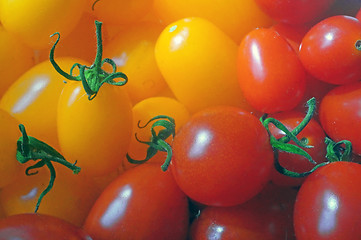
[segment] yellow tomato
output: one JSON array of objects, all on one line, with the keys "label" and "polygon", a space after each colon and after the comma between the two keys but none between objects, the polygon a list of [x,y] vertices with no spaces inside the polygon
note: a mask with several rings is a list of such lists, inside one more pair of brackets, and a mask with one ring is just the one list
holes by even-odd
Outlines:
[{"label": "yellow tomato", "polygon": [[16,81],[18,77],[35,64],[34,58],[34,54],[33,50],[25,45],[1,26],[0,27],[0,71],[1,75],[0,86],[0,98],[11,84]]},{"label": "yellow tomato", "polygon": [[68,35],[78,22],[85,7],[85,0],[34,0],[30,1],[24,0],[0,0],[0,13],[1,21],[5,29],[13,33],[32,48],[37,49],[46,48],[49,44],[50,40],[49,36],[55,32],[61,32],[63,36]]},{"label": "yellow tomato", "polygon": [[[56,121],[57,117],[57,111],[58,99],[65,84],[64,83],[65,78],[56,72],[48,60],[36,65],[23,74],[17,81],[13,83],[5,93],[0,101],[0,107],[9,113],[21,123],[25,125],[29,135],[37,138],[45,142],[58,150],[57,125]],[[76,62],[85,63],[83,61],[72,58],[63,58],[58,60],[60,66],[65,69],[69,69]]]},{"label": "yellow tomato", "polygon": [[245,109],[249,109],[238,84],[236,64],[237,54],[238,47],[235,42],[212,23],[202,18],[187,18],[175,22],[167,26],[163,31],[156,42],[155,51],[155,55],[158,66],[162,74],[176,98],[188,108],[192,113],[200,110],[206,107],[217,105],[229,105],[241,107]]},{"label": "yellow tomato", "polygon": [[94,10],[91,10],[98,19],[106,24],[127,24],[138,21],[146,15],[150,11],[152,4],[153,0],[88,0],[88,4],[87,9],[90,10],[92,5]]},{"label": "yellow tomato", "polygon": [[77,161],[77,166],[81,167],[81,174],[96,176],[107,174],[115,170],[121,163],[128,149],[132,128],[132,119],[131,104],[129,98],[124,90],[121,86],[115,86],[105,83],[100,89],[96,97],[90,101],[82,86],[81,82],[69,82],[64,88],[58,102],[58,111],[57,124],[60,148],[65,158],[70,162]]},{"label": "yellow tomato", "polygon": [[[145,124],[152,118],[159,115],[166,115],[173,118],[175,121],[176,127],[176,131],[188,120],[190,116],[189,112],[183,104],[172,98],[164,97],[153,97],[142,100],[133,107],[133,131],[128,152],[130,157],[136,160],[143,160],[146,156],[148,145],[138,142],[135,137],[136,133],[139,140],[146,141],[150,141],[151,137],[151,132],[150,130],[151,124],[144,128],[138,128],[138,123],[139,121],[141,126]],[[166,156],[166,152],[159,152],[149,161],[164,163]],[[123,165],[126,170],[137,165],[129,163],[127,159],[124,157]],[[171,144],[171,136],[167,142]],[[155,128],[156,132],[157,131],[163,128]]]},{"label": "yellow tomato", "polygon": [[156,12],[165,24],[169,24],[180,19],[188,17],[202,17],[212,22],[233,39],[237,43],[239,43],[245,34],[257,27],[266,27],[272,25],[272,20],[267,15],[262,12],[254,1],[255,0],[229,0],[225,1],[217,0],[154,0],[154,8]]},{"label": "yellow tomato", "polygon": [[16,158],[17,141],[21,135],[18,125],[19,125],[18,121],[14,118],[8,113],[1,109],[0,110],[0,155],[0,189],[10,183],[19,176],[20,171],[23,169],[21,165]]},{"label": "yellow tomato", "polygon": [[154,96],[165,88],[166,84],[157,66],[154,55],[154,48],[156,40],[163,29],[161,25],[154,23],[144,23],[138,24],[129,25],[124,29],[108,44],[104,48],[104,56],[113,59],[117,65],[119,71],[126,73],[129,79],[128,83],[124,87],[127,91],[133,103],[134,104],[146,98]]}]

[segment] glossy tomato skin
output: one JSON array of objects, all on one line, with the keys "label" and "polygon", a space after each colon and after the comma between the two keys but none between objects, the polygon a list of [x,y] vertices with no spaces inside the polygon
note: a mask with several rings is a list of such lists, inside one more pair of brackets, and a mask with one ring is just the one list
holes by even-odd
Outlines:
[{"label": "glossy tomato skin", "polygon": [[321,124],[327,135],[335,141],[348,140],[352,142],[353,152],[361,156],[361,140],[359,136],[360,135],[361,123],[359,113],[361,110],[361,105],[360,101],[361,97],[361,82],[339,86],[330,91],[322,100],[320,105],[319,116]]},{"label": "glossy tomato skin", "polygon": [[173,143],[173,157],[171,163],[171,169],[176,181],[180,187],[191,199],[202,204],[216,206],[230,206],[240,204],[248,200],[257,194],[265,185],[269,181],[269,176],[273,162],[273,153],[269,142],[268,135],[265,129],[257,118],[248,112],[238,108],[226,106],[220,106],[211,108],[205,109],[192,116],[188,122],[183,126],[175,137]]},{"label": "glossy tomato skin", "polygon": [[57,126],[60,146],[63,154],[66,159],[71,162],[77,161],[77,165],[82,168],[81,174],[92,176],[100,176],[111,172],[119,167],[127,151],[129,145],[132,129],[132,117],[131,104],[128,96],[122,87],[105,84],[101,87],[98,94],[93,100],[89,101],[81,82],[68,82],[64,88],[59,98],[58,105]]},{"label": "glossy tomato skin", "polygon": [[361,234],[361,207],[360,203],[361,199],[361,186],[359,183],[359,179],[361,172],[361,164],[350,162],[334,162],[320,168],[307,177],[300,189],[296,199],[294,214],[294,223],[297,240],[312,239],[316,239],[320,240],[327,239],[347,239],[351,240],[360,238]]},{"label": "glossy tomato skin", "polygon": [[300,46],[299,55],[302,62],[307,71],[316,78],[329,83],[338,85],[350,83],[358,81],[361,79],[361,70],[359,67],[361,63],[361,51],[356,48],[357,41],[361,39],[361,24],[359,20],[349,16],[340,15],[327,18],[313,26],[310,30],[304,37]]},{"label": "glossy tomato skin", "polygon": [[147,163],[131,169],[113,181],[102,193],[94,205],[88,216],[84,225],[84,229],[95,239],[164,239],[185,239],[188,229],[189,222],[188,201],[186,197],[176,184],[171,173],[162,171],[159,164]]},{"label": "glossy tomato skin", "polygon": [[332,4],[336,0],[320,0],[316,1],[310,0],[305,0],[301,1],[295,0],[276,0],[278,1],[270,0],[257,0],[255,1],[262,10],[275,20],[278,21],[284,22],[288,24],[301,24],[309,22],[316,19],[328,9]]},{"label": "glossy tomato skin", "polygon": [[294,239],[293,223],[292,219],[293,207],[297,192],[297,190],[290,188],[282,188],[269,183],[261,193],[245,203],[240,205],[229,207],[207,207],[201,210],[200,215],[192,222],[189,235],[191,240],[209,239],[226,240],[236,239],[259,240],[274,240],[285,239],[289,240]]},{"label": "glossy tomato skin", "polygon": [[208,20],[214,24],[230,37],[238,44],[247,33],[253,29],[259,27],[266,27],[271,26],[272,21],[257,5],[253,0],[244,0],[240,1],[236,0],[231,0],[219,2],[218,0],[155,0],[153,6],[157,15],[158,15],[165,24],[169,24],[185,17],[199,17]]},{"label": "glossy tomato skin", "polygon": [[[67,80],[55,70],[49,61],[44,61],[37,64],[21,75],[8,89],[0,100],[0,107],[6,111],[26,127],[29,136],[35,137],[45,142],[59,151],[59,145],[57,131],[57,110],[58,100],[65,85],[64,81]],[[58,63],[62,68],[68,70],[76,62],[83,64],[88,64],[84,61],[73,58],[58,58]]]},{"label": "glossy tomato skin", "polygon": [[159,36],[155,46],[155,56],[157,64],[165,80],[177,99],[187,107],[192,114],[207,107],[219,105],[230,105],[244,108],[248,106],[237,81],[237,70],[236,66],[237,50],[237,44],[223,32],[211,22],[202,18],[196,17],[181,19],[172,23],[165,28]]},{"label": "glossy tomato skin", "polygon": [[238,80],[245,97],[252,107],[262,112],[270,113],[291,110],[299,103],[303,96],[305,91],[305,81],[306,77],[304,69],[296,53],[288,42],[273,29],[260,28],[254,30],[247,34],[239,46],[237,63],[238,73]]},{"label": "glossy tomato skin", "polygon": [[48,239],[59,240],[69,239],[76,240],[91,240],[90,236],[84,232],[81,228],[75,226],[65,221],[55,217],[48,215],[30,213],[28,214],[20,214],[7,217],[0,220],[0,239],[3,240],[19,239],[24,240],[44,240]]},{"label": "glossy tomato skin", "polygon": [[[307,139],[309,145],[313,148],[303,149],[308,153],[309,153],[313,160],[318,163],[324,162],[326,154],[325,134],[320,124],[315,119],[311,119],[304,129],[297,135],[297,139]],[[278,155],[278,159],[281,165],[282,166],[291,171],[302,173],[303,172],[310,171],[315,165],[311,163],[304,157],[300,155],[280,151]],[[299,125],[303,119],[305,114],[294,111],[289,111],[287,112],[282,112],[270,115],[268,116],[279,120],[289,130],[291,131]],[[278,185],[293,186],[297,186],[301,185],[305,178],[294,178],[283,175],[274,168],[272,168],[271,181]],[[272,123],[269,127],[271,134],[277,139],[281,138],[285,135],[283,131],[277,128]],[[292,140],[288,143],[294,144]]]}]

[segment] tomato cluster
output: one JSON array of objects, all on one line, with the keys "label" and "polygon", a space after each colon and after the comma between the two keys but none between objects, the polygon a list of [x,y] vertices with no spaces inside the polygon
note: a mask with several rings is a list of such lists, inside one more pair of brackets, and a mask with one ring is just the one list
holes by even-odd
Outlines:
[{"label": "tomato cluster", "polygon": [[361,3],[357,0],[242,0],[215,1],[195,0],[57,0],[48,1],[0,0],[0,239],[246,239],[250,240],[295,239],[359,239],[361,234],[361,187],[358,183],[361,175],[361,21]]}]

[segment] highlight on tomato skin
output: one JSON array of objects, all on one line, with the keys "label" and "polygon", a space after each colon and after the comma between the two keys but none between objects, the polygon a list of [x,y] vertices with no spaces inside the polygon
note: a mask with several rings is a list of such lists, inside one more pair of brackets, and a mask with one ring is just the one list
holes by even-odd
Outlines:
[{"label": "highlight on tomato skin", "polygon": [[260,192],[269,180],[273,161],[273,152],[269,140],[268,133],[259,120],[255,116],[248,112],[238,108],[229,106],[220,106],[205,109],[193,115],[190,119],[179,131],[176,135],[173,141],[173,154],[170,168],[178,185],[190,199],[205,205],[216,206],[230,206],[243,203],[250,199]]},{"label": "highlight on tomato skin", "polygon": [[19,214],[0,219],[0,238],[5,240],[8,239],[38,240],[43,240],[51,238],[51,239],[56,240],[70,239],[75,240],[91,240],[90,236],[86,234],[84,230],[68,222],[53,216],[41,214],[28,213],[26,214]]}]

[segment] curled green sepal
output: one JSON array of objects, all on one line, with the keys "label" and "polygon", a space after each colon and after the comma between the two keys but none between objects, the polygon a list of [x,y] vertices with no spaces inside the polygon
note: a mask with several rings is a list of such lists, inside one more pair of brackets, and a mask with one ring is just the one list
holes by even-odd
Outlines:
[{"label": "curled green sepal", "polygon": [[[49,57],[51,63],[57,72],[67,79],[74,81],[81,81],[83,85],[84,89],[88,96],[88,99],[91,100],[95,98],[101,86],[105,83],[118,86],[121,86],[126,84],[128,80],[127,76],[121,72],[117,72],[117,67],[114,61],[108,58],[102,59],[102,51],[103,53],[102,44],[101,29],[102,23],[95,20],[97,43],[97,49],[96,56],[94,62],[91,66],[87,66],[76,63],[72,66],[69,73],[68,73],[61,69],[59,65],[55,62],[54,58],[54,54],[55,48],[58,43],[60,39],[60,33],[57,32],[51,35],[50,37],[57,35],[57,39],[51,49]],[[109,73],[102,69],[104,64],[108,64],[112,67],[112,71],[113,72]],[[79,75],[75,76],[73,74],[73,70],[77,67],[79,71]],[[116,80],[122,79],[122,81],[114,81]]]},{"label": "curled green sepal", "polygon": [[78,174],[80,171],[80,167],[76,166],[76,162],[73,164],[65,160],[63,156],[53,148],[47,144],[33,137],[27,135],[24,125],[20,124],[19,128],[22,134],[22,136],[18,139],[17,144],[17,150],[16,157],[19,162],[23,164],[31,160],[40,160],[33,165],[27,168],[25,172],[28,176],[37,174],[38,171],[29,172],[42,167],[45,165],[49,168],[50,174],[50,180],[48,185],[45,190],[41,193],[39,197],[35,208],[35,212],[37,212],[39,208],[41,202],[43,198],[52,188],[56,177],[56,173],[54,168],[51,162],[56,162],[61,164],[72,170],[74,174]]},{"label": "curled green sepal", "polygon": [[344,140],[337,142],[332,141],[330,138],[326,137],[325,142],[327,146],[327,151],[326,158],[327,158],[329,162],[342,161],[351,161],[352,149],[352,145],[350,141],[346,140]]},{"label": "curled green sepal", "polygon": [[[295,154],[301,155],[308,159],[311,163],[316,164],[316,163],[308,153],[301,148],[311,148],[314,146],[307,145],[308,143],[306,139],[298,140],[297,136],[306,126],[312,118],[315,110],[316,101],[315,98],[311,98],[311,99],[307,101],[308,109],[307,114],[298,126],[291,131],[290,131],[279,121],[273,118],[269,118],[261,117],[260,121],[261,121],[263,125],[266,129],[270,136],[270,143],[274,150],[275,151],[282,151]],[[284,132],[285,136],[279,139],[277,139],[270,133],[269,126],[271,123],[277,128]],[[290,144],[288,143],[291,139],[296,145]]]},{"label": "curled green sepal", "polygon": [[[143,141],[139,139],[135,133],[135,137],[138,142],[149,145],[146,156],[143,160],[136,160],[130,157],[128,153],[126,156],[128,161],[133,164],[139,164],[147,162],[150,159],[159,151],[167,152],[167,156],[165,161],[161,167],[162,170],[165,171],[167,170],[171,160],[172,154],[172,149],[170,145],[165,141],[168,137],[172,136],[174,139],[175,133],[175,123],[174,119],[168,116],[164,115],[161,115],[154,117],[148,121],[145,125],[141,126],[139,121],[138,123],[138,127],[143,128],[147,127],[152,121],[153,123],[151,127],[151,137],[150,141]],[[159,130],[157,134],[154,128],[156,127],[163,127],[163,129]]]}]

